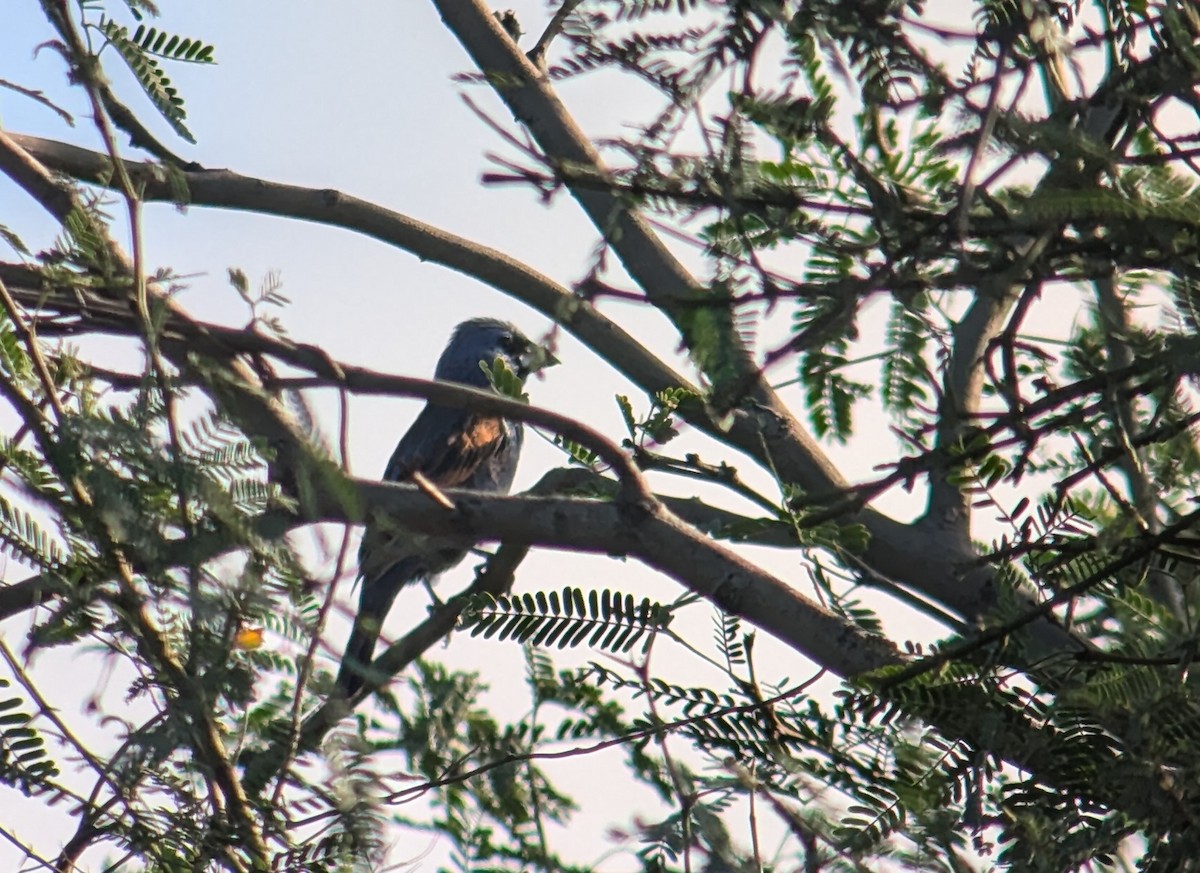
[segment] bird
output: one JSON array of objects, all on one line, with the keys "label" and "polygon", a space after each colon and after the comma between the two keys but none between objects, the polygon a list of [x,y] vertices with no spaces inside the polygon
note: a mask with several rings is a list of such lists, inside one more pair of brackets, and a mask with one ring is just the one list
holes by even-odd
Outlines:
[{"label": "bird", "polygon": [[[494,493],[509,493],[523,442],[523,425],[497,416],[428,402],[400,440],[385,469],[383,481],[406,482],[419,473],[438,488],[461,488]],[[375,517],[367,522],[359,552],[359,606],[335,683],[342,695],[349,699],[362,687],[383,623],[400,589],[416,581],[426,585],[461,561],[474,543],[451,536],[424,535]],[[498,358],[523,382],[533,372],[558,363],[549,351],[530,340],[510,323],[492,318],[474,318],[458,324],[436,365],[434,379],[494,391],[485,366],[491,369]]]}]

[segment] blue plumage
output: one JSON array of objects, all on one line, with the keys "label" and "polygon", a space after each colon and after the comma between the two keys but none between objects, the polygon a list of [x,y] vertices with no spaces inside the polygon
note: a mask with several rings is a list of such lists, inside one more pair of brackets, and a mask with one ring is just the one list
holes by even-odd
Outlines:
[{"label": "blue plumage", "polygon": [[[417,471],[439,487],[508,493],[515,473],[523,438],[522,424],[466,410],[427,404],[399,443],[383,474],[386,481],[405,482]],[[346,697],[354,694],[362,685],[362,672],[371,662],[381,626],[401,587],[416,581],[430,581],[462,560],[472,543],[451,537],[421,535],[379,519],[368,522],[358,556],[361,585],[359,609],[336,682]],[[459,324],[437,364],[434,378],[484,389],[491,386],[479,363],[490,365],[499,357],[521,378],[554,360],[520,333],[512,324],[482,317]]]}]

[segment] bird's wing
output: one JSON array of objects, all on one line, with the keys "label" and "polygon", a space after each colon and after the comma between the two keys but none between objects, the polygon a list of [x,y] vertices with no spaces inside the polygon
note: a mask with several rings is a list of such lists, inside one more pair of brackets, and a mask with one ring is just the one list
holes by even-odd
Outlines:
[{"label": "bird's wing", "polygon": [[[487,477],[477,477],[476,473],[509,445],[512,438],[510,429],[501,418],[443,407],[427,406],[402,438],[390,460],[384,474],[384,481],[408,482],[413,472],[421,472],[435,485],[444,488],[486,486]],[[411,564],[410,571],[419,575],[438,571],[436,564],[445,563],[447,546],[403,528],[388,524],[385,518],[368,521],[360,547],[360,575],[370,582],[378,581],[402,563]],[[411,561],[416,556],[425,560]]]},{"label": "bird's wing", "polygon": [[501,418],[443,407],[427,406],[401,440],[387,466],[384,476],[385,481],[406,482],[414,472],[420,472],[439,487],[452,488],[468,485],[479,467],[504,450],[510,439],[509,429]]}]

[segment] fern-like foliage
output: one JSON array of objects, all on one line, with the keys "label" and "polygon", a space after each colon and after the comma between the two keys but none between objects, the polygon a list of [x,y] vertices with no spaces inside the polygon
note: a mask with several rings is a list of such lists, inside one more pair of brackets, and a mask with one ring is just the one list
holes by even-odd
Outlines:
[{"label": "fern-like foliage", "polygon": [[[0,782],[17,788],[27,795],[54,790],[54,779],[59,773],[59,768],[49,753],[45,737],[34,724],[34,716],[28,709],[28,704],[20,696],[0,700]],[[11,686],[7,680],[0,679],[0,693]]]},{"label": "fern-like foliage", "polygon": [[668,608],[644,598],[638,603],[631,594],[622,594],[608,590],[585,592],[578,588],[565,587],[560,591],[528,593],[520,596],[499,596],[481,595],[461,614],[459,627],[475,636],[528,643],[533,646],[571,648],[583,645],[616,653],[628,652],[641,641],[643,648],[650,645],[654,635],[670,625],[671,613]]},{"label": "fern-like foliage", "polygon": [[[415,854],[395,833],[436,834],[446,869],[577,871],[609,866],[655,870],[1064,870],[1124,866],[1177,873],[1198,867],[1200,699],[1196,682],[1200,464],[1194,384],[1200,352],[1200,206],[1194,132],[1164,123],[1194,103],[1200,20],[1187,2],[975,0],[950,23],[930,3],[817,0],[594,0],[550,5],[555,21],[531,58],[545,73],[540,89],[590,76],[601,94],[620,81],[661,104],[595,141],[605,172],[559,154],[526,106],[502,177],[608,204],[586,280],[560,321],[603,349],[589,305],[608,293],[656,309],[676,331],[656,352],[686,351],[693,391],[646,357],[615,362],[647,397],[618,397],[624,447],[677,507],[677,485],[727,490],[767,517],[698,523],[781,578],[775,595],[844,628],[844,639],[771,641],[739,615],[716,613],[694,592],[670,602],[601,585],[548,588],[524,565],[517,595],[471,600],[446,645],[490,648],[473,671],[421,659],[366,702],[328,697],[340,577],[354,575],[352,542],[313,521],[359,517],[358,489],[323,447],[321,418],[302,392],[272,394],[271,347],[300,372],[309,347],[287,340],[277,276],[255,290],[239,269],[228,275],[249,327],[224,334],[239,362],[261,369],[255,386],[148,292],[183,282],[163,268],[138,300],[99,179],[58,189],[59,239],[38,253],[25,227],[0,215],[0,239],[22,262],[1,265],[0,392],[15,424],[0,442],[0,551],[19,574],[6,574],[0,603],[17,612],[36,594],[24,662],[13,655],[0,699],[0,782],[78,818],[78,838],[49,867],[80,867],[76,843],[90,839],[140,869],[373,869]],[[75,78],[93,86],[118,55],[173,130],[192,140],[172,64],[213,64],[213,46],[173,35],[150,0],[126,0],[119,20],[90,0],[44,6]],[[104,688],[75,708],[34,692],[48,646],[105,659]],[[60,337],[117,332],[136,348],[147,315],[159,338],[136,373],[88,367]],[[578,859],[576,804],[621,793],[613,835],[620,858]],[[894,666],[835,680],[846,646],[887,635]],[[605,754],[604,791],[564,792],[558,778],[582,757]],[[64,724],[93,711],[114,742],[86,747]],[[264,435],[259,412],[292,421],[311,446]],[[664,248],[628,249],[630,220],[670,235]],[[524,386],[505,366],[483,363],[500,394],[524,400]],[[751,585],[723,600],[757,616],[760,591]],[[462,78],[511,98],[510,82],[483,71]],[[420,623],[414,642],[464,601],[456,597]],[[571,463],[596,465],[594,452],[559,439]],[[756,823],[769,819],[783,838],[773,856]],[[120,128],[129,120],[105,91],[102,106]],[[92,781],[85,793],[59,774],[70,766]],[[694,282],[664,255],[678,242]],[[186,170],[164,170],[181,203]],[[522,679],[501,676],[508,655],[519,657]]]},{"label": "fern-like foliage", "polygon": [[32,515],[0,497],[0,548],[20,560],[44,570],[60,571],[69,564],[69,556],[60,543],[46,533]]},{"label": "fern-like foliage", "polygon": [[169,34],[155,28],[139,25],[131,35],[128,28],[118,24],[111,19],[102,19],[98,29],[126,63],[152,104],[179,136],[191,143],[195,143],[195,138],[184,123],[187,117],[183,100],[160,64],[159,60],[205,64],[214,63],[214,47],[201,41]]}]

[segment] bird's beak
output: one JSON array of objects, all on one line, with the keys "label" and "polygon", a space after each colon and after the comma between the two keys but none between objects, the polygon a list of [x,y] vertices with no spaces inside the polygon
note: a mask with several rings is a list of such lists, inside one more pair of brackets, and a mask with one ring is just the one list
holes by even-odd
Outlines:
[{"label": "bird's beak", "polygon": [[521,363],[526,372],[531,374],[559,364],[561,362],[546,347],[532,342],[526,351],[521,357]]}]

